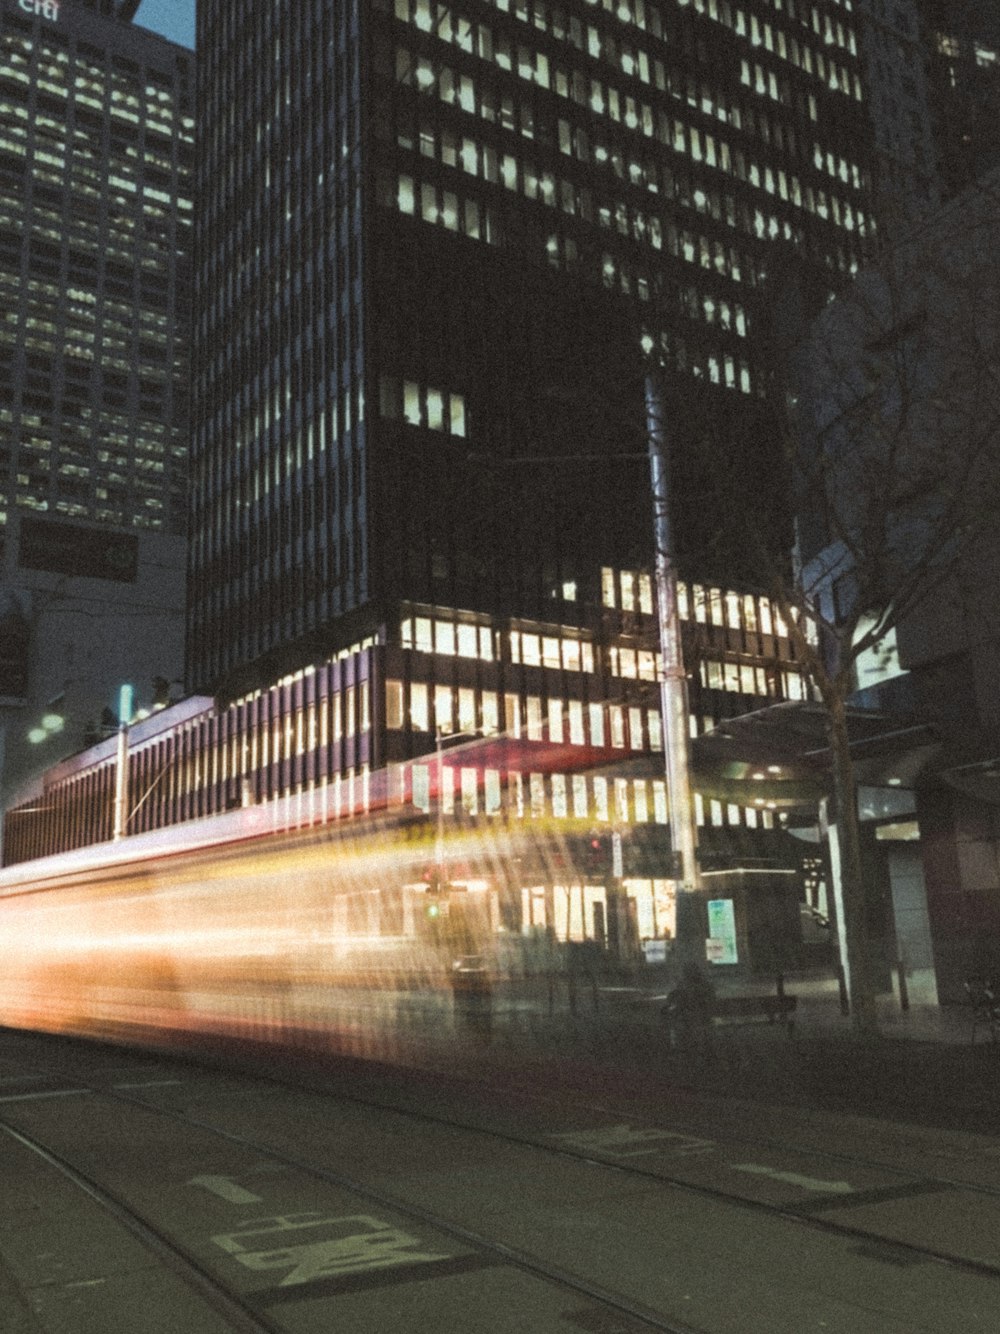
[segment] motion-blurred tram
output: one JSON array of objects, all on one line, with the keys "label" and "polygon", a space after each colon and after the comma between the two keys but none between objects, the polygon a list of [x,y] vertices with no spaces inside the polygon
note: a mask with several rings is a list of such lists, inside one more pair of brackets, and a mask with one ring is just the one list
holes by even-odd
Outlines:
[{"label": "motion-blurred tram", "polygon": [[524,905],[535,891],[567,876],[569,856],[565,841],[547,829],[496,818],[466,821],[449,830],[446,846],[432,820],[400,808],[288,831],[275,831],[267,808],[250,807],[217,817],[15,866],[0,872],[0,1021],[8,1026],[152,1045],[181,1045],[207,1038],[271,1042],[313,1041],[332,1051],[391,1058],[451,1028],[458,980],[516,972],[542,934],[524,930]]}]

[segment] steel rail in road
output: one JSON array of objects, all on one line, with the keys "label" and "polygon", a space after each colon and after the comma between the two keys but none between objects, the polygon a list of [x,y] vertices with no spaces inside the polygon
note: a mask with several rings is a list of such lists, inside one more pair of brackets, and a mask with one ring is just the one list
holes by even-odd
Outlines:
[{"label": "steel rail in road", "polygon": [[281,1328],[247,1306],[153,1224],[134,1210],[121,1196],[102,1185],[58,1154],[1,1117],[0,1131],[38,1157],[94,1202],[152,1253],[154,1257],[190,1286],[200,1297],[229,1323],[237,1334],[282,1334]]},{"label": "steel rail in road", "polygon": [[[168,1110],[121,1092],[78,1081],[76,1087],[64,1092],[84,1093],[157,1114],[189,1129],[196,1129],[255,1152],[257,1156],[285,1165],[431,1228],[513,1268],[584,1297],[659,1334],[705,1334],[689,1325],[666,1317],[629,1298],[531,1254],[491,1238],[426,1209],[338,1173],[201,1120]],[[272,1323],[232,1293],[180,1247],[134,1209],[117,1193],[110,1191],[63,1157],[0,1117],[0,1130],[31,1150],[101,1206],[193,1287],[231,1323],[238,1334],[282,1334],[283,1326]]]},{"label": "steel rail in road", "polygon": [[[348,1094],[285,1083],[271,1075],[252,1076],[297,1092],[303,1091],[486,1137],[557,1157],[585,1162],[752,1212],[788,1221],[836,1236],[895,1251],[983,1277],[1000,1279],[1000,1264],[895,1237],[879,1231],[822,1216],[826,1201],[803,1205],[796,1202],[773,1203],[658,1170],[627,1164],[591,1150],[583,1152],[564,1145],[443,1117],[421,1110],[401,1108]],[[269,1155],[306,1173],[310,1173],[447,1232],[471,1244],[498,1250],[502,1246],[429,1213],[406,1201],[376,1190],[347,1176],[317,1166],[229,1130],[119,1092],[93,1088],[93,1092],[152,1111],[221,1136],[245,1148]],[[869,1162],[864,1165],[901,1178],[900,1187],[874,1192],[854,1192],[858,1203],[867,1203],[947,1189],[998,1197],[1000,1189],[963,1183]],[[581,1284],[574,1276],[541,1268],[534,1270],[614,1306],[614,1296]],[[646,1321],[650,1318],[624,1304],[618,1308]],[[813,1151],[784,1146],[784,1150],[808,1155]],[[840,1204],[850,1206],[852,1195],[838,1196]],[[526,1267],[538,1263],[524,1255],[519,1262]],[[672,1330],[678,1326],[662,1324],[653,1327]]]},{"label": "steel rail in road", "polygon": [[[1000,1279],[1000,1264],[891,1236],[882,1232],[821,1215],[826,1201],[805,1205],[795,1202],[773,1203],[662,1171],[630,1165],[591,1150],[585,1151],[416,1111],[394,1107],[350,1095],[319,1093],[323,1096],[470,1133],[566,1159],[584,1162],[751,1212],[777,1218],[849,1240],[861,1242],[991,1279]],[[334,1171],[201,1119],[170,1110],[119,1091],[87,1086],[93,1094],[159,1114],[187,1126],[205,1131],[334,1185],[435,1228],[467,1244],[502,1257],[508,1263],[580,1293],[670,1334],[688,1329],[641,1308],[622,1295],[614,1294],[530,1255],[508,1247],[408,1201],[376,1189],[345,1174]],[[907,1179],[899,1189],[857,1194],[859,1203],[888,1201],[901,1195],[928,1193],[940,1188],[970,1191],[976,1188],[882,1166],[879,1170]],[[300,1093],[304,1088],[257,1076]],[[841,1204],[850,1205],[851,1195],[838,1197]],[[981,1193],[995,1195],[1000,1193],[984,1187]]]}]

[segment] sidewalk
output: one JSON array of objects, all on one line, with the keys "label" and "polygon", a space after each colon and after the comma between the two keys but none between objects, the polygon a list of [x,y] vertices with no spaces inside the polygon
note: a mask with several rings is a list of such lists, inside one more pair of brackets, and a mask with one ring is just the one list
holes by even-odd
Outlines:
[{"label": "sidewalk", "polygon": [[[483,1047],[495,1047],[495,1055],[541,1062],[556,1060],[581,1074],[590,1069],[594,1081],[649,1079],[713,1094],[995,1135],[1000,1133],[1000,1045],[980,1026],[972,1043],[972,1012],[964,1006],[940,1006],[923,978],[909,978],[909,1009],[902,1010],[897,990],[878,998],[879,1036],[861,1041],[841,1009],[839,989],[833,977],[786,976],[784,993],[797,999],[792,1031],[781,1021],[715,1021],[708,1046],[687,1054],[672,1047],[661,992],[620,985],[593,990],[580,986],[571,1012],[561,992],[551,1013],[540,1006],[523,1013],[501,1005]],[[718,995],[776,995],[775,981],[717,987]]]},{"label": "sidewalk", "polygon": [[[973,1035],[973,1017],[970,1009],[961,1005],[939,1006],[932,971],[911,973],[907,978],[907,1009],[902,1006],[897,978],[893,976],[893,991],[877,997],[878,1020],[882,1038],[889,1039],[965,1044],[971,1043]],[[851,1018],[843,1013],[837,980],[829,976],[787,975],[783,981],[786,994],[797,997],[795,1016],[795,1031],[802,1037],[853,1037]],[[775,995],[775,985],[764,982],[747,987],[737,983],[735,990]],[[975,1035],[977,1043],[990,1042],[990,1033],[980,1024]],[[728,995],[729,988],[721,985],[718,995]]]}]

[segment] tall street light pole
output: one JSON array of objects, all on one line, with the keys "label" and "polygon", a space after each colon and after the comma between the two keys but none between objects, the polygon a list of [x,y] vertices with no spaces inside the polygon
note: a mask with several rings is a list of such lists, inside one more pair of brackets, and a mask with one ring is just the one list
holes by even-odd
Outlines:
[{"label": "tall street light pole", "polygon": [[690,745],[687,679],[684,667],[677,599],[677,583],[670,518],[670,489],[663,386],[659,372],[650,368],[645,381],[648,450],[652,492],[655,552],[655,578],[660,642],[663,665],[661,681],[661,705],[666,773],[670,811],[671,841],[682,893],[701,889],[696,853],[697,833],[690,773]]},{"label": "tall street light pole", "polygon": [[[672,850],[678,865],[672,878],[680,882],[681,893],[693,893],[702,889],[697,859],[697,831],[691,782],[689,716],[686,674],[683,663],[670,516],[670,495],[664,395],[662,374],[650,364],[644,382],[645,394],[647,449],[646,453],[541,455],[505,459],[505,466],[545,466],[600,462],[648,459],[651,477],[655,554],[654,576],[657,596],[658,625],[663,671],[661,682],[661,705],[666,776],[669,803]],[[683,918],[686,932],[693,939],[696,932],[688,926],[690,915],[678,907],[678,923]],[[642,342],[643,350],[649,360],[653,343]]]}]

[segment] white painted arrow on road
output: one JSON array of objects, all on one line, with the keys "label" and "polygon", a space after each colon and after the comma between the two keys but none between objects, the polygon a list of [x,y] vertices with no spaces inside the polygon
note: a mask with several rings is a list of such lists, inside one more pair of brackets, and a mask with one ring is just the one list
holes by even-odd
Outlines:
[{"label": "white painted arrow on road", "polygon": [[239,1185],[229,1177],[218,1175],[203,1175],[190,1180],[187,1184],[203,1187],[214,1194],[230,1203],[240,1204],[263,1203],[263,1197],[249,1191]]},{"label": "white painted arrow on road", "polygon": [[734,1170],[755,1174],[812,1191],[835,1194],[844,1194],[853,1192],[853,1187],[847,1181],[835,1181],[813,1178],[793,1172],[783,1171],[763,1165],[747,1163],[731,1165]]}]

